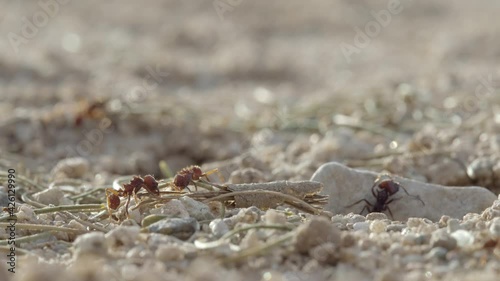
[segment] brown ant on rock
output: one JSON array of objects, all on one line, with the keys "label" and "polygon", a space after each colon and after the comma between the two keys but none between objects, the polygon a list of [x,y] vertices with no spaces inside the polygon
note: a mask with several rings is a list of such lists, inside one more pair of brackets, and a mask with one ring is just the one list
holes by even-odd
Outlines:
[{"label": "brown ant on rock", "polygon": [[105,191],[107,199],[107,203],[108,211],[111,218],[111,210],[116,210],[119,206],[121,202],[120,197],[124,197],[127,196],[127,200],[125,206],[125,212],[128,218],[128,208],[130,201],[131,196],[134,196],[137,205],[138,200],[137,194],[142,187],[149,193],[155,196],[159,196],[160,192],[158,187],[158,183],[154,177],[150,175],[147,175],[142,178],[135,175],[132,180],[128,183],[123,185],[123,188],[118,190],[111,188],[107,188]]},{"label": "brown ant on rock", "polygon": [[[387,175],[382,175],[377,177],[371,189],[371,191],[376,200],[375,204],[370,203],[367,199],[362,199],[344,207],[348,208],[360,203],[364,201],[366,203],[360,213],[361,215],[366,209],[368,213],[375,212],[382,212],[386,210],[390,212],[391,218],[393,218],[393,214],[388,205],[392,202],[402,199],[403,198],[393,198],[389,200],[390,197],[399,191],[400,188],[404,190],[404,191],[408,196],[412,197],[416,200],[419,200],[425,207],[425,203],[421,200],[419,196],[414,195],[410,195],[404,187],[400,183],[395,181],[391,176]],[[389,177],[383,180],[382,178],[383,176]]]},{"label": "brown ant on rock", "polygon": [[171,185],[175,190],[180,191],[184,189],[191,191],[187,186],[192,183],[197,191],[197,186],[195,181],[197,181],[204,177],[208,181],[210,181],[208,177],[210,174],[217,173],[221,182],[225,182],[223,177],[217,168],[211,170],[204,173],[199,166],[195,165],[191,165],[180,170],[175,176],[171,184]]}]

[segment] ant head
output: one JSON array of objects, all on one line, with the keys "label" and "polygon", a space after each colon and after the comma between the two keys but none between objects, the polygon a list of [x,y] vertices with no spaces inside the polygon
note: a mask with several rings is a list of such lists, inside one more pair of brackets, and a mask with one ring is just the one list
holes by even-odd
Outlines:
[{"label": "ant head", "polygon": [[192,168],[193,176],[194,178],[198,178],[202,176],[203,174],[203,173],[200,167],[196,166],[193,166]]}]

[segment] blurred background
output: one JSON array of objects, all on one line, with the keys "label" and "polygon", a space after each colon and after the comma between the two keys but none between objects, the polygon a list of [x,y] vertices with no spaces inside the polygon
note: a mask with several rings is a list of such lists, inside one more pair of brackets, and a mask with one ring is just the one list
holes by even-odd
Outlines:
[{"label": "blurred background", "polygon": [[[164,160],[174,171],[186,165],[226,160],[259,148],[283,150],[296,139],[305,139],[279,161],[299,162],[300,154],[326,137],[342,135],[344,140],[358,139],[364,145],[351,149],[357,153],[339,154],[340,148],[331,148],[328,153],[316,152],[311,165],[301,177],[307,177],[321,161],[356,158],[405,146],[422,130],[432,137],[443,128],[460,128],[480,112],[487,112],[486,120],[495,120],[499,70],[498,1],[355,1],[268,1],[230,0],[202,1],[110,1],[2,0],[0,4],[0,151],[7,162],[20,163],[35,171],[50,170],[59,160],[71,157],[83,157],[95,172],[115,174],[140,173],[159,173],[158,162]],[[336,126],[355,128],[361,126],[390,129],[371,135],[356,135],[335,131]],[[464,156],[459,157],[466,165],[479,155],[472,145]],[[482,134],[474,133],[468,141],[473,144]],[[475,94],[479,85],[487,85],[481,93]],[[446,144],[451,138],[436,141]],[[481,133],[488,129],[476,127]],[[473,122],[467,128],[476,128]]]}]

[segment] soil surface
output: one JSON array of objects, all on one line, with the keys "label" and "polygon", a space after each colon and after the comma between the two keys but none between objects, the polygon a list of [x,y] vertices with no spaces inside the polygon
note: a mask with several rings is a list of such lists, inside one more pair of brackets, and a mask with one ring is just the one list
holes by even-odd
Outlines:
[{"label": "soil surface", "polygon": [[[244,1],[219,0],[196,3],[169,0],[127,1],[10,1],[0,0],[0,205],[5,208],[0,218],[0,280],[222,280],[403,280],[495,280],[500,273],[500,198],[478,212],[461,216],[441,212],[413,218],[422,212],[404,211],[404,219],[382,207],[382,213],[344,213],[327,203],[331,182],[314,183],[308,182],[321,165],[334,161],[355,169],[395,175],[425,184],[481,188],[486,197],[500,194],[500,49],[498,1],[456,1],[448,3],[423,1]],[[139,183],[135,194],[108,190],[123,190],[148,176],[153,175],[160,185]],[[192,165],[199,165],[211,182],[196,179]],[[428,187],[412,194],[432,198]],[[174,182],[174,175],[184,176],[189,186]],[[459,196],[447,195],[448,201],[463,204]],[[417,200],[409,205],[425,209]],[[14,252],[8,239],[16,239]],[[354,191],[339,197],[353,198]],[[365,198],[373,206],[377,198]],[[15,232],[7,229],[14,220]],[[369,189],[352,185],[351,190]]]}]

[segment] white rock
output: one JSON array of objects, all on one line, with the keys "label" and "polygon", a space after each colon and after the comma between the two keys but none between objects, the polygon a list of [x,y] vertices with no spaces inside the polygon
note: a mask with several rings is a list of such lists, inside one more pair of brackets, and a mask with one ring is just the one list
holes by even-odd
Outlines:
[{"label": "white rock", "polygon": [[287,221],[285,214],[284,214],[281,212],[279,212],[274,209],[271,209],[267,210],[262,219],[267,223],[272,224],[285,224]]},{"label": "white rock", "polygon": [[[393,198],[403,198],[391,203],[390,207],[395,219],[403,221],[410,217],[421,217],[428,218],[434,221],[438,221],[442,215],[458,218],[462,218],[466,213],[479,213],[491,205],[496,198],[492,192],[484,188],[475,186],[461,187],[450,187],[424,183],[398,177],[395,179],[412,195],[419,196],[424,202],[425,206],[419,201],[407,196],[401,189]],[[324,187],[321,193],[329,196],[329,201],[325,209],[334,213],[359,213],[363,207],[363,202],[348,208],[345,206],[364,198],[372,203],[376,202],[371,192],[371,188],[378,174],[368,171],[352,169],[338,163],[333,162],[322,165],[312,176],[311,180],[323,183]]]},{"label": "white rock", "polygon": [[259,236],[256,230],[253,229],[249,231],[248,232],[242,240],[241,244],[240,242],[240,247],[243,249],[247,249],[257,247],[261,245],[262,243],[259,238]]},{"label": "white rock", "polygon": [[178,261],[184,259],[185,253],[183,249],[178,245],[171,244],[169,245],[160,245],[156,251],[155,255],[158,260],[165,262],[174,261]]},{"label": "white rock", "polygon": [[369,229],[370,227],[370,223],[368,222],[357,222],[353,224],[353,230],[358,231],[365,231]]},{"label": "white rock", "polygon": [[463,247],[472,245],[474,242],[474,237],[469,231],[463,230],[457,230],[450,235],[454,238],[455,238],[458,247]]},{"label": "white rock", "polygon": [[327,219],[323,217],[313,217],[312,219],[299,226],[295,231],[295,235],[292,242],[298,252],[303,254],[308,253],[309,250],[315,247],[324,243],[329,242],[339,245],[341,241],[341,237],[340,230],[336,227]]},{"label": "white rock", "polygon": [[210,220],[214,219],[214,217],[210,210],[209,206],[203,203],[193,199],[187,196],[184,196],[179,199],[181,203],[182,203],[189,214],[192,217],[200,221],[206,220]]},{"label": "white rock", "polygon": [[81,178],[89,171],[90,165],[88,160],[84,158],[80,157],[76,157],[72,158],[67,158],[60,161],[54,167],[51,172],[52,178]]},{"label": "white rock", "polygon": [[155,214],[167,215],[168,217],[185,218],[189,218],[190,216],[188,212],[182,203],[177,199],[173,199],[168,202],[160,207],[151,210],[150,213]]},{"label": "white rock", "polygon": [[369,228],[372,233],[381,233],[386,231],[387,223],[381,220],[376,220],[372,221]]},{"label": "white rock", "polygon": [[221,237],[222,236],[229,231],[229,229],[226,223],[221,219],[216,219],[212,221],[211,221],[209,225],[210,228],[213,235],[217,237]]},{"label": "white rock", "polygon": [[126,259],[144,259],[151,258],[151,252],[143,245],[138,245],[136,246],[135,246],[129,250],[128,250],[126,255],[125,256]]},{"label": "white rock", "polygon": [[67,205],[72,203],[73,202],[69,199],[64,197],[64,193],[58,188],[60,187],[53,187],[33,194],[33,198],[37,201],[43,204],[48,205],[50,204],[58,206],[59,205]]},{"label": "white rock", "polygon": [[497,238],[500,238],[500,217],[497,217],[492,220],[490,224],[489,230],[492,235]]},{"label": "white rock", "polygon": [[87,233],[80,236],[74,241],[74,245],[75,255],[77,257],[84,255],[88,255],[90,254],[100,256],[107,256],[107,249],[105,241],[105,237],[104,233],[98,232],[90,232],[92,233]]},{"label": "white rock", "polygon": [[137,237],[140,232],[140,228],[137,226],[124,226],[122,225],[115,228],[108,232],[105,236],[108,247],[124,247],[129,248],[133,246],[137,241]]},{"label": "white rock", "polygon": [[26,204],[21,204],[19,208],[19,210],[17,214],[16,214],[18,221],[34,221],[36,218],[36,216],[33,209],[30,205]]}]

